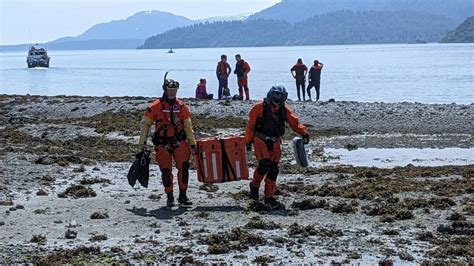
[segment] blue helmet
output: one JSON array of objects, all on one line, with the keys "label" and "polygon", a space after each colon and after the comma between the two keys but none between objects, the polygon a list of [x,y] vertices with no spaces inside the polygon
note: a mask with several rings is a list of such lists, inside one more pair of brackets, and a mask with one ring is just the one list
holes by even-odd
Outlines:
[{"label": "blue helmet", "polygon": [[274,102],[278,104],[282,104],[283,103],[287,100],[288,94],[284,86],[279,84],[274,84],[268,92],[267,95],[267,100],[270,102]]}]

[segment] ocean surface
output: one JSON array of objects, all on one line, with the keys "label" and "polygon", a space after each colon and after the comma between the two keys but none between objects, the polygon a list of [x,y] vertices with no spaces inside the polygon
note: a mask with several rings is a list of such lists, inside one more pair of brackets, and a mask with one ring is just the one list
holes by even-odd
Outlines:
[{"label": "ocean surface", "polygon": [[[249,85],[252,99],[262,99],[272,84],[279,83],[285,85],[291,99],[297,99],[294,81],[289,71],[298,58],[302,58],[304,63],[310,66],[314,59],[318,59],[325,64],[322,74],[321,85],[321,101],[333,98],[337,101],[388,102],[455,103],[469,104],[474,102],[474,44],[389,44],[387,45],[343,45],[321,46],[220,48],[190,49],[174,49],[175,54],[168,54],[166,50],[130,50],[48,51],[51,58],[49,69],[43,68],[28,69],[26,63],[26,52],[0,52],[0,94],[119,96],[160,96],[163,76],[166,71],[170,71],[169,77],[178,80],[181,85],[178,97],[194,97],[195,88],[200,78],[206,78],[208,82],[208,93],[217,93],[216,64],[222,54],[227,54],[231,68],[235,67],[234,54],[240,53],[243,59],[250,63],[252,70],[249,76]],[[231,74],[229,85],[232,94],[237,93],[236,76]]]}]

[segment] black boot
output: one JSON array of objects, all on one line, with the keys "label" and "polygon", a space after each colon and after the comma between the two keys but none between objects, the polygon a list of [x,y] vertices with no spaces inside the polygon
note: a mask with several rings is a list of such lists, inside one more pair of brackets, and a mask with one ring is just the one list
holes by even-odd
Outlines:
[{"label": "black boot", "polygon": [[192,206],[192,202],[187,198],[186,193],[186,189],[180,189],[179,197],[178,198],[178,204],[179,202],[180,206],[187,207]]},{"label": "black boot", "polygon": [[252,183],[249,183],[250,191],[250,198],[254,200],[259,200],[259,188],[254,186]]},{"label": "black boot", "polygon": [[167,207],[170,208],[174,206],[175,206],[173,192],[169,192],[171,193],[167,193]]},{"label": "black boot", "polygon": [[272,207],[272,209],[283,209],[285,208],[283,204],[279,202],[273,197],[267,197],[264,199],[264,203]]}]

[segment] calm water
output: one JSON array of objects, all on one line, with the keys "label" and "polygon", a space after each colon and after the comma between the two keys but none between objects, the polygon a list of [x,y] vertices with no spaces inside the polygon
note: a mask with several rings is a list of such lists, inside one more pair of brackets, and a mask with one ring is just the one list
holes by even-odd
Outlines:
[{"label": "calm water", "polygon": [[[290,98],[296,99],[295,83],[288,71],[300,56],[308,66],[316,58],[325,64],[322,75],[321,100],[332,98],[339,100],[399,102],[403,101],[433,103],[474,103],[474,44],[442,44],[408,45],[353,45],[290,47],[238,48],[176,49],[176,54],[169,54],[164,50],[105,50],[83,51],[49,51],[51,58],[51,69],[28,69],[25,62],[26,52],[8,52],[0,53],[0,94],[15,94],[121,96],[125,95],[142,96],[159,96],[164,72],[170,70],[169,77],[179,80],[181,84],[180,97],[193,97],[196,84],[201,77],[208,78],[208,93],[217,93],[217,81],[214,74],[217,61],[222,53],[227,54],[233,69],[235,65],[234,54],[239,53],[250,63],[252,70],[248,80],[252,99],[263,98],[269,87],[275,83],[284,84],[290,92]],[[232,94],[236,93],[236,78],[232,75],[229,82]]]}]

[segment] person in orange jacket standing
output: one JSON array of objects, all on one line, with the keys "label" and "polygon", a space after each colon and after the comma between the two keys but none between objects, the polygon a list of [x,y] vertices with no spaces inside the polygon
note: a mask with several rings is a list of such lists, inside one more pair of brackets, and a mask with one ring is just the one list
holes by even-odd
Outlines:
[{"label": "person in orange jacket standing", "polygon": [[142,150],[146,149],[146,140],[151,126],[155,123],[155,131],[152,141],[155,146],[156,160],[161,171],[164,189],[167,195],[167,207],[174,207],[173,183],[172,164],[174,159],[178,172],[179,194],[178,203],[184,207],[193,205],[186,195],[189,178],[189,161],[191,152],[196,153],[196,141],[193,135],[192,124],[188,107],[180,100],[176,96],[180,83],[171,79],[166,79],[167,74],[166,72],[163,85],[163,94],[161,98],[153,102],[144,114],[141,123],[141,133],[139,141],[140,149]]},{"label": "person in orange jacket standing", "polygon": [[220,100],[223,98],[224,90],[229,88],[228,87],[228,78],[232,70],[230,66],[227,62],[227,56],[223,54],[222,56],[221,54],[221,61],[218,62],[216,70],[216,74],[218,79],[219,84],[218,91],[218,99]]},{"label": "person in orange jacket standing", "polygon": [[250,66],[247,62],[242,59],[240,54],[236,54],[235,56],[236,62],[236,66],[234,72],[237,76],[238,85],[239,89],[239,94],[242,100],[243,98],[243,90],[245,90],[245,96],[246,94],[245,100],[250,100],[248,84],[248,74],[251,70]]},{"label": "person in orange jacket standing", "polygon": [[276,84],[268,91],[267,96],[263,101],[257,103],[251,110],[249,114],[249,121],[246,130],[246,138],[247,150],[251,150],[251,144],[253,143],[258,164],[257,168],[255,169],[253,179],[250,184],[250,195],[252,199],[258,200],[260,183],[265,179],[265,187],[264,191],[265,197],[264,202],[275,208],[281,204],[273,197],[277,188],[276,181],[279,170],[278,166],[281,155],[281,138],[285,132],[285,122],[288,123],[293,130],[302,136],[305,144],[309,143],[309,133],[305,126],[300,123],[298,117],[294,115],[290,108],[286,103],[288,94],[284,86]]}]

